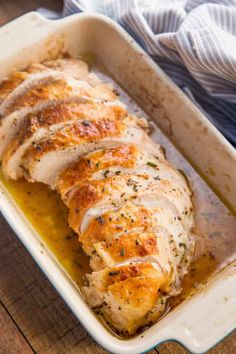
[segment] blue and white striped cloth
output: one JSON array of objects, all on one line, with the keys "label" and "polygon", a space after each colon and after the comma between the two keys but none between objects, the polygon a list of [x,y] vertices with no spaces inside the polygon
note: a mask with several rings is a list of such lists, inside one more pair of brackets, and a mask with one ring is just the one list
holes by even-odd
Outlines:
[{"label": "blue and white striped cloth", "polygon": [[101,13],[108,16],[118,22],[129,32],[176,83],[181,88],[194,100],[216,126],[232,143],[236,146],[236,0],[214,0],[210,1],[198,0],[64,0],[63,17],[79,11]]}]

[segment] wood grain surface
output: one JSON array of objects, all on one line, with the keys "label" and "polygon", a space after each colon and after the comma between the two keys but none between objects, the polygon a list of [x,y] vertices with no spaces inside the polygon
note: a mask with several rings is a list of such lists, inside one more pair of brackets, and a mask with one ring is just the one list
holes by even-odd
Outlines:
[{"label": "wood grain surface", "polygon": [[[94,342],[75,317],[38,267],[2,217],[0,215],[0,354],[13,354],[17,353],[24,354],[36,353],[47,354],[67,354],[74,353],[101,354],[107,352]],[[0,0],[0,26],[26,12],[33,10],[40,6],[44,6],[56,10],[61,10],[63,3],[59,0]],[[217,346],[208,353],[210,354],[236,354],[236,333],[233,333]],[[150,354],[185,354],[189,352],[178,344],[169,342],[161,345],[148,353]]]},{"label": "wood grain surface", "polygon": [[[24,336],[20,331],[12,318],[9,314],[6,308],[0,303],[0,327],[1,331],[0,340],[0,352],[3,353],[13,354],[16,353],[22,353],[29,354],[33,353],[33,351]],[[12,340],[14,340],[14,346],[12,346]]]}]

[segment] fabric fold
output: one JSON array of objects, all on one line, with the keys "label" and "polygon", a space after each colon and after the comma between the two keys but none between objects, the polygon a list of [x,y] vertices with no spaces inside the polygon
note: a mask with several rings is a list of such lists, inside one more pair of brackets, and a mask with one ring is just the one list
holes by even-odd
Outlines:
[{"label": "fabric fold", "polygon": [[232,143],[236,145],[236,23],[236,0],[214,0],[210,1],[196,0],[158,0],[154,1],[148,0],[103,0],[99,1],[93,0],[64,0],[63,17],[78,12],[101,13],[113,19],[123,26],[141,45],[147,52],[176,83],[179,87],[187,89],[200,108],[205,112],[210,119]]}]

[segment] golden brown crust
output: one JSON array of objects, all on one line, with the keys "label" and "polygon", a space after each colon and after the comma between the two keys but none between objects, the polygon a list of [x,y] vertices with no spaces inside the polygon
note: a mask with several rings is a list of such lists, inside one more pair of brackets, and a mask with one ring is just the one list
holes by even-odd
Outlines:
[{"label": "golden brown crust", "polygon": [[11,112],[15,111],[24,107],[32,107],[41,101],[61,99],[64,99],[73,95],[76,97],[82,96],[88,98],[102,100],[115,100],[116,96],[113,95],[108,88],[104,87],[102,92],[99,92],[99,87],[91,87],[87,84],[83,87],[80,83],[77,87],[75,81],[73,86],[69,85],[66,80],[60,79],[53,79],[45,83],[37,85],[30,89],[25,93],[16,99],[15,102],[6,109],[6,114],[10,114]]},{"label": "golden brown crust", "polygon": [[13,104],[12,104],[7,108],[5,113],[8,114],[16,110],[18,110],[24,107],[32,107],[41,101],[45,101],[51,99],[63,99],[69,97],[74,93],[74,96],[83,96],[88,98],[104,100],[115,100],[116,97],[109,88],[103,85],[102,90],[98,90],[100,86],[94,87],[90,87],[86,82],[83,86],[78,80],[78,86],[74,80],[72,87],[66,80],[62,79],[52,79],[45,82],[34,86],[18,97]]},{"label": "golden brown crust", "polygon": [[[118,328],[123,332],[131,334],[135,332],[137,329],[146,324],[149,323],[149,314],[153,311],[155,312],[155,306],[158,300],[161,296],[159,290],[165,289],[168,282],[168,278],[165,273],[162,273],[158,270],[154,268],[152,264],[148,266],[144,262],[142,269],[138,269],[130,274],[127,272],[128,277],[124,277],[122,280],[118,280],[112,283],[106,283],[106,287],[102,289],[105,293],[104,301],[101,312],[107,320]],[[162,312],[158,312],[153,314],[153,319],[157,319]]]},{"label": "golden brown crust", "polygon": [[[113,176],[109,178],[101,180],[91,180],[82,184],[79,188],[75,188],[72,195],[68,201],[68,205],[70,209],[69,218],[69,224],[75,231],[79,233],[80,226],[83,218],[87,210],[92,207],[97,203],[107,198],[114,207],[119,207],[120,204],[139,197],[145,193],[147,188],[150,193],[154,191],[164,197],[171,193],[171,197],[174,200],[181,197],[181,191],[177,190],[177,187],[173,192],[170,182],[166,180],[156,181],[151,181],[147,184],[141,185],[145,180],[145,176],[140,176],[136,178],[136,182],[130,184],[130,180],[133,181],[129,175],[121,175],[117,176]],[[128,220],[124,222],[123,227],[131,227],[133,222]],[[151,219],[149,217],[148,222],[150,223]],[[139,187],[136,189],[136,184]],[[116,201],[118,197],[119,202]],[[95,237],[99,234],[93,235]],[[178,212],[177,208],[175,212]],[[90,228],[92,232],[94,231]],[[84,235],[83,238],[87,236]]]},{"label": "golden brown crust", "polygon": [[12,73],[9,77],[3,80],[0,84],[0,102],[19,85],[25,80],[29,77],[29,74],[37,73],[42,71],[46,69],[45,65],[39,64],[33,64],[27,68],[23,71],[16,71]]},{"label": "golden brown crust", "polygon": [[[91,180],[82,184],[79,188],[75,188],[73,194],[69,200],[68,205],[70,209],[69,218],[69,224],[75,231],[79,233],[79,229],[84,216],[87,210],[92,207],[97,203],[105,198],[109,198],[113,205],[114,205],[114,193],[117,193],[117,196],[121,202],[121,200],[127,201],[127,196],[124,192],[124,188],[128,187],[130,193],[130,197],[138,195],[136,189],[133,189],[133,185],[129,183],[131,177],[127,175],[117,176],[113,176],[109,178],[101,180]],[[140,182],[143,179],[139,178]]]},{"label": "golden brown crust", "polygon": [[109,211],[105,213],[99,218],[95,218],[91,220],[87,228],[84,232],[80,234],[80,242],[82,242],[84,250],[89,254],[92,252],[94,244],[101,241],[107,241],[117,234],[121,234],[127,231],[135,228],[139,228],[145,230],[152,227],[153,223],[151,210],[144,207],[136,207],[135,205],[127,204],[117,211]]},{"label": "golden brown crust", "polygon": [[85,213],[86,211],[100,200],[101,200],[106,193],[108,193],[110,185],[109,185],[104,181],[91,181],[91,183],[85,183],[79,188],[74,192],[73,196],[70,200],[69,205],[70,210],[69,213],[69,224],[75,231],[79,233],[79,229]]},{"label": "golden brown crust", "polygon": [[150,233],[137,232],[135,233],[124,234],[119,237],[112,238],[108,241],[93,245],[99,254],[99,250],[104,252],[111,257],[115,264],[116,263],[121,262],[125,260],[137,257],[141,257],[155,255],[159,254],[156,234],[149,232]]},{"label": "golden brown crust", "polygon": [[105,273],[103,282],[100,283],[102,288],[106,288],[111,285],[117,283],[122,282],[128,279],[136,277],[143,277],[147,276],[160,275],[160,271],[154,268],[154,267],[150,262],[146,262],[134,263],[130,263],[117,267],[111,267],[107,268]]},{"label": "golden brown crust", "polygon": [[58,131],[52,136],[48,139],[44,139],[43,141],[36,143],[28,149],[23,158],[29,161],[39,161],[43,155],[52,151],[56,151],[61,150],[78,145],[91,142],[99,141],[105,138],[110,137],[116,137],[121,136],[126,127],[125,126],[124,122],[107,118],[105,118],[98,121],[88,121],[86,120],[78,121]]},{"label": "golden brown crust", "polygon": [[17,137],[13,138],[4,151],[2,159],[2,166],[4,171],[8,162],[11,157],[16,151],[24,142],[27,137],[31,135],[28,131],[27,128],[28,127],[23,127],[18,134]]},{"label": "golden brown crust", "polygon": [[55,104],[38,112],[38,113],[29,115],[31,130],[34,131],[39,128],[45,127],[62,122],[70,120],[79,120],[83,118],[90,120],[98,120],[102,118],[108,118],[116,120],[126,116],[127,113],[126,110],[119,106],[108,106],[102,103],[90,102],[82,102],[77,101],[66,102]]},{"label": "golden brown crust", "polygon": [[158,295],[159,297],[158,291],[160,287],[163,282],[162,278],[154,277],[144,277],[146,278],[138,277],[130,278],[123,281],[115,283],[109,286],[108,286],[107,290],[118,300],[120,304],[128,305],[133,308],[139,308],[145,314],[153,308],[157,301]]},{"label": "golden brown crust", "polygon": [[34,114],[30,114],[26,117],[24,125],[21,128],[18,134],[11,142],[8,146],[4,153],[3,159],[3,163],[7,162],[14,152],[36,132],[40,128],[46,128],[51,126],[57,124],[68,121],[84,119],[88,121],[93,119],[97,119],[97,120],[108,117],[115,121],[123,119],[126,115],[126,111],[122,108],[118,106],[107,106],[101,103],[87,102],[88,103],[71,102],[66,103],[62,103],[53,105],[38,112]]},{"label": "golden brown crust", "polygon": [[26,72],[15,72],[8,78],[2,81],[0,85],[0,102],[20,84],[24,81],[27,77],[28,76]]},{"label": "golden brown crust", "polygon": [[66,193],[73,187],[80,184],[80,185],[87,180],[89,180],[95,172],[106,169],[112,166],[120,166],[124,167],[129,168],[135,167],[136,163],[137,149],[134,145],[127,145],[129,144],[107,149],[99,150],[91,154],[85,158],[81,158],[79,161],[72,165],[64,171],[60,176],[58,180],[58,188],[63,198],[67,198],[63,195]]},{"label": "golden brown crust", "polygon": [[15,100],[14,104],[10,105],[6,110],[6,114],[9,114],[14,111],[20,109],[24,107],[32,107],[37,104],[41,101],[45,101],[51,99],[58,99],[65,98],[71,95],[72,87],[67,84],[65,80],[59,79],[60,80],[51,81],[41,84],[35,86],[30,89],[25,93],[21,95]]},{"label": "golden brown crust", "polygon": [[78,79],[85,78],[89,72],[86,70],[87,66],[87,63],[77,60],[60,59],[58,60],[47,61],[43,63],[34,63],[27,68],[22,71],[16,71],[12,73],[9,77],[3,80],[0,84],[0,102],[18,86],[32,74],[38,73],[43,71],[56,70],[67,72]]}]

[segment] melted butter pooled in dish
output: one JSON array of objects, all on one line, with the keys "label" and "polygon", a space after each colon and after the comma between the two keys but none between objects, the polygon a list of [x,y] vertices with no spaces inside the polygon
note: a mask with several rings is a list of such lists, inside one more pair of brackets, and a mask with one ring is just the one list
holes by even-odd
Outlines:
[{"label": "melted butter pooled in dish", "polygon": [[55,255],[58,260],[65,269],[76,284],[80,287],[84,284],[83,277],[90,271],[89,262],[89,258],[82,249],[81,245],[78,241],[78,237],[68,226],[67,217],[68,219],[68,211],[64,204],[56,192],[49,190],[47,186],[39,183],[32,184],[23,179],[16,181],[6,181],[0,172],[0,179],[9,192],[13,197],[18,206],[45,243]]},{"label": "melted butter pooled in dish", "polygon": [[[0,178],[23,212],[72,278],[80,287],[88,303],[120,334],[132,335],[141,329],[156,322],[170,306],[174,306],[180,301],[181,291],[184,283],[183,297],[195,288],[188,278],[189,269],[194,280],[197,261],[203,270],[210,273],[217,268],[217,262],[210,252],[202,252],[202,261],[197,260],[190,266],[196,244],[192,235],[194,225],[192,192],[186,179],[164,156],[160,146],[152,141],[147,134],[147,121],[134,115],[119,99],[113,87],[90,72],[86,63],[80,60],[60,59],[33,65],[23,72],[15,73],[0,84],[0,110],[2,122],[0,133],[3,138],[0,147],[3,174]],[[197,282],[202,277],[197,273]]]}]

